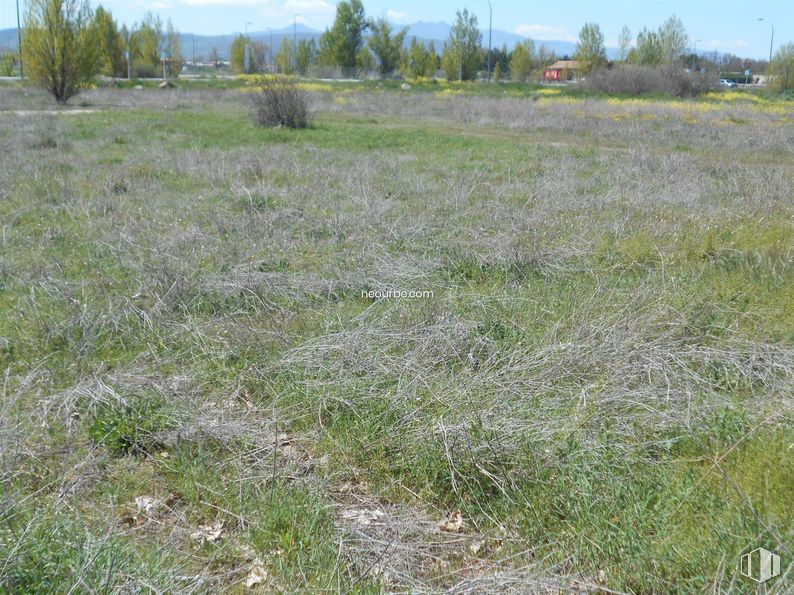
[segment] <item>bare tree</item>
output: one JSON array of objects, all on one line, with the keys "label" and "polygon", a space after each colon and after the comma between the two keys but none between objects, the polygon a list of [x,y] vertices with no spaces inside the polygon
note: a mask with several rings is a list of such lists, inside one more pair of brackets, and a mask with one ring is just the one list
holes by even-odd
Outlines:
[{"label": "bare tree", "polygon": [[622,28],[618,37],[618,41],[620,54],[620,60],[623,61],[625,60],[628,54],[628,49],[630,45],[632,40],[632,36],[630,28],[626,24]]}]

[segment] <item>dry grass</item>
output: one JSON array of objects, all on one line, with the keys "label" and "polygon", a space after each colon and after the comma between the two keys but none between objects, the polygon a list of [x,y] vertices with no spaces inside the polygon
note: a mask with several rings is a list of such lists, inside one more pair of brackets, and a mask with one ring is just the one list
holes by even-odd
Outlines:
[{"label": "dry grass", "polygon": [[[385,93],[315,93],[318,123],[303,132],[258,129],[249,123],[244,93],[180,90],[173,92],[94,90],[81,95],[83,115],[5,115],[0,123],[0,371],[0,577],[0,590],[32,591],[47,580],[57,590],[235,590],[263,567],[262,589],[479,592],[574,591],[740,592],[746,585],[733,569],[738,550],[763,543],[785,555],[792,533],[790,509],[791,466],[765,447],[791,443],[794,317],[790,189],[794,184],[794,142],[789,104],[528,99]],[[50,109],[38,94],[0,87],[4,111]],[[369,289],[430,289],[432,300],[373,300],[361,296]],[[85,558],[61,550],[50,577],[38,569],[58,543],[84,544]],[[443,532],[438,523],[458,510],[467,523],[460,533]],[[191,534],[222,521],[219,541],[196,543]],[[134,499],[145,494],[163,504],[156,514],[140,513]],[[780,588],[791,584],[786,561]]]}]

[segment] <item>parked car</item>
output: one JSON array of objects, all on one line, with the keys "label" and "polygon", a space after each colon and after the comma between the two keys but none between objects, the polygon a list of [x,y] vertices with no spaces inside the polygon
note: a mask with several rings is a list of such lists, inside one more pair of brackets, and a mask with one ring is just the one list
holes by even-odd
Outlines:
[{"label": "parked car", "polygon": [[727,79],[721,78],[723,79],[719,79],[718,84],[721,86],[731,88],[738,86],[735,82]]}]

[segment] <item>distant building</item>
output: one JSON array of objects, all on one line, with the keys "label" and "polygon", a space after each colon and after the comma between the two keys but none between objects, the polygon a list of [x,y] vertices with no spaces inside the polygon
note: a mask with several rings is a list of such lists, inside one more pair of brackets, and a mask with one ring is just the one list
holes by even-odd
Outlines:
[{"label": "distant building", "polygon": [[561,82],[573,80],[576,76],[579,69],[579,65],[577,61],[573,60],[559,60],[545,69],[543,79],[548,82]]}]

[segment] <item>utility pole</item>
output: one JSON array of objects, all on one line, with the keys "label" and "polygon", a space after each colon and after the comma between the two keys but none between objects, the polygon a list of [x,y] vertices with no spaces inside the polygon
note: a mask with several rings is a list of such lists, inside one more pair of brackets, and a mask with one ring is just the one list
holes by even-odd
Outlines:
[{"label": "utility pole", "polygon": [[[773,52],[774,31],[774,27],[772,22],[770,20],[765,22],[769,22],[771,29],[770,47],[769,54],[769,63],[771,64]],[[758,21],[764,21],[766,20],[763,18],[758,18]]]},{"label": "utility pole", "polygon": [[268,62],[271,71],[274,61],[273,35],[271,27],[266,27],[270,35],[269,58],[269,62]]},{"label": "utility pole", "polygon": [[491,83],[491,51],[492,29],[492,6],[490,0],[488,0],[489,10],[489,27],[488,50],[488,83]]},{"label": "utility pole", "polygon": [[463,43],[460,35],[460,31],[456,31],[456,41],[459,46],[460,55],[459,62],[459,81],[462,82],[463,80],[463,55],[464,57],[463,48]]},{"label": "utility pole", "polygon": [[693,74],[694,73],[695,67],[695,62],[697,58],[697,43],[701,40],[697,39],[696,39],[694,43],[694,48],[691,70]]},{"label": "utility pole", "polygon": [[302,15],[298,13],[294,15],[294,28],[293,35],[294,33],[293,48],[293,75],[297,70],[297,17]]},{"label": "utility pole", "polygon": [[19,0],[16,0],[17,19],[18,31],[18,48],[19,60],[20,74],[20,78],[24,78],[23,62],[22,55],[22,47],[21,26],[19,4]]}]

